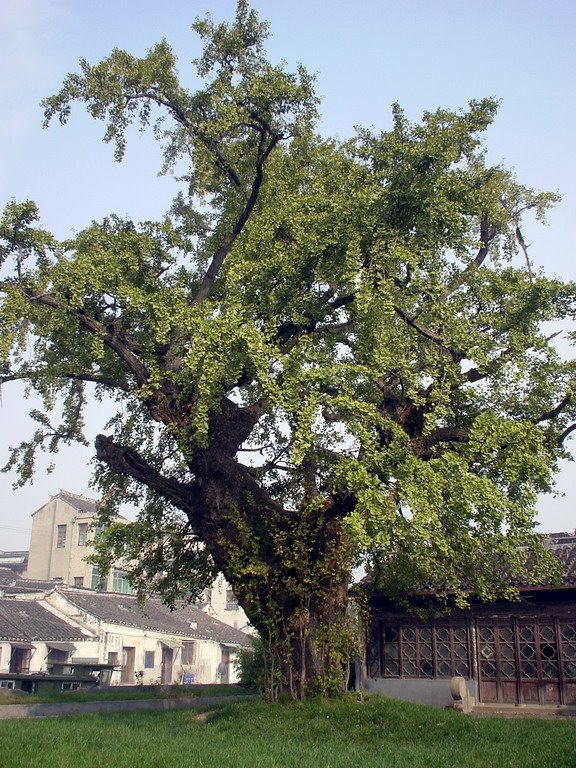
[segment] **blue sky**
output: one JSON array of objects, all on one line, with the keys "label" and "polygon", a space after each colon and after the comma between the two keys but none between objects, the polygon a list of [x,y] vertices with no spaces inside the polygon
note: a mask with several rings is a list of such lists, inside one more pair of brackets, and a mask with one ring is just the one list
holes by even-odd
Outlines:
[{"label": "blue sky", "polygon": [[[555,0],[547,4],[530,0],[484,0],[483,4],[459,0],[363,0],[359,3],[341,0],[255,0],[252,5],[272,24],[268,50],[272,59],[303,64],[317,75],[317,91],[323,99],[321,132],[347,138],[358,124],[384,130],[390,126],[390,104],[398,100],[412,120],[426,110],[464,108],[470,99],[493,96],[502,100],[499,116],[485,139],[490,160],[514,168],[521,183],[540,189],[560,191],[564,199],[549,216],[549,226],[526,225],[524,238],[531,243],[531,258],[549,273],[576,280],[572,229],[576,220],[576,154],[574,150],[574,125],[576,121],[576,4],[571,0]],[[123,164],[114,162],[111,147],[101,143],[102,126],[75,109],[66,128],[55,124],[43,131],[40,99],[57,91],[67,73],[76,70],[80,56],[94,63],[119,46],[138,56],[162,37],[168,38],[179,58],[182,79],[192,87],[195,78],[188,62],[199,53],[198,41],[189,28],[194,18],[209,11],[216,20],[233,17],[235,0],[99,0],[0,0],[0,206],[12,198],[35,200],[41,209],[43,225],[61,239],[112,211],[139,220],[159,217],[167,208],[176,189],[170,179],[156,177],[160,159],[152,140],[135,132]],[[13,477],[0,475],[0,549],[27,547],[30,514],[61,488],[89,494],[90,450],[61,452],[51,476],[40,471],[33,486],[13,492]],[[0,463],[4,463],[8,446],[19,442],[30,430],[21,388],[5,385],[0,408]],[[576,527],[574,465],[564,467],[558,483],[565,497],[545,500],[540,505],[542,530],[571,530]],[[100,431],[106,415],[93,406],[89,415],[89,437]]]}]

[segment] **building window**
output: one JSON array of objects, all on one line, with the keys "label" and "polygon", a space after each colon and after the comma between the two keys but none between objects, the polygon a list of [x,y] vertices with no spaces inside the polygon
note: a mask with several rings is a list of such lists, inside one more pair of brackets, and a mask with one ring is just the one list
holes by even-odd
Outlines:
[{"label": "building window", "polygon": [[383,623],[373,624],[368,650],[368,672],[370,677],[407,678],[448,678],[455,676],[469,677],[469,657],[468,634],[466,626],[430,625],[414,625],[408,626],[388,625]]},{"label": "building window", "polygon": [[196,660],[196,642],[183,642],[182,645],[181,657],[181,661],[182,665],[187,666],[191,666],[195,664]]},{"label": "building window", "polygon": [[104,577],[97,568],[93,568],[92,570],[91,589],[101,591],[105,589],[105,579]]},{"label": "building window", "polygon": [[119,656],[118,652],[108,652],[107,662],[109,665],[118,666],[119,664]]},{"label": "building window", "polygon": [[66,544],[66,533],[67,525],[57,525],[57,537],[56,548],[64,548]]},{"label": "building window", "polygon": [[81,686],[81,682],[63,682],[61,686],[61,692],[78,690]]},{"label": "building window", "polygon": [[69,659],[69,652],[61,650],[50,648],[48,653],[47,662],[50,664],[66,664]]},{"label": "building window", "polygon": [[114,592],[126,594],[132,594],[133,590],[127,576],[125,572],[114,570],[113,574],[112,587],[112,591]]},{"label": "building window", "polygon": [[87,538],[89,525],[88,523],[80,523],[78,526],[78,546],[86,546],[87,542]]},{"label": "building window", "polygon": [[155,664],[155,651],[145,651],[144,656],[144,668],[149,669],[154,668]]},{"label": "building window", "polygon": [[232,589],[228,588],[226,591],[226,610],[237,610],[239,606],[235,595]]},{"label": "building window", "polygon": [[10,661],[9,672],[15,674],[19,674],[28,673],[30,668],[31,653],[31,649],[12,648],[12,652]]},{"label": "building window", "polygon": [[576,680],[576,624],[560,624],[560,639],[561,657],[563,665],[564,677],[572,680]]},{"label": "building window", "polygon": [[74,577],[74,587],[83,587],[84,585],[84,577],[80,576],[81,577]]}]

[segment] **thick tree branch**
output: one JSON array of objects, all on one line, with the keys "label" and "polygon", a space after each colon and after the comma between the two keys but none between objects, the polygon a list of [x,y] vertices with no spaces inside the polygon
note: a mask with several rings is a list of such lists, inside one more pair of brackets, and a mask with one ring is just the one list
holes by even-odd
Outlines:
[{"label": "thick tree branch", "polygon": [[[86,373],[75,373],[63,371],[58,371],[58,378],[73,380],[82,382],[98,384],[109,388],[123,391],[127,393],[131,391],[129,383],[125,380],[117,379],[102,375]],[[0,385],[12,381],[28,381],[33,382],[42,378],[47,375],[53,376],[55,374],[37,370],[35,371],[9,372],[0,376]]]},{"label": "thick tree branch", "polygon": [[126,380],[117,379],[110,377],[101,375],[84,373],[79,374],[67,373],[61,373],[62,377],[90,383],[98,384],[108,388],[122,391],[127,393],[131,392],[131,388],[129,384]]},{"label": "thick tree branch", "polygon": [[[317,332],[335,333],[348,330],[352,327],[352,321],[347,321],[339,323],[322,323],[311,317],[309,323],[294,323],[288,319],[279,324],[276,331],[277,341],[284,345],[293,338],[305,334]],[[326,310],[323,314],[323,316],[340,308],[352,303],[355,299],[355,295],[346,295],[335,299],[326,303]]]},{"label": "thick tree branch", "polygon": [[186,113],[178,104],[174,99],[170,97],[158,88],[153,86],[147,91],[136,91],[132,94],[128,94],[125,98],[126,107],[131,102],[145,100],[152,101],[158,105],[166,108],[176,121],[184,127],[190,128],[190,121]]},{"label": "thick tree branch", "polygon": [[[214,156],[216,163],[235,188],[242,189],[240,177],[234,168],[226,159],[219,147],[217,142],[195,126],[189,115],[174,99],[156,87],[152,87],[148,90],[137,91],[125,97],[126,106],[135,101],[152,101],[157,105],[165,108],[175,121],[197,138]],[[200,111],[204,111],[201,107],[197,107]],[[208,118],[204,115],[205,121]]]},{"label": "thick tree branch", "polygon": [[98,460],[106,464],[111,472],[123,476],[128,476],[140,483],[151,488],[168,501],[195,519],[202,515],[202,509],[198,502],[196,485],[193,481],[185,484],[163,475],[155,468],[146,462],[144,458],[136,451],[117,442],[111,437],[100,434],[95,439],[96,453]]},{"label": "thick tree branch", "polygon": [[558,441],[560,445],[562,445],[566,439],[572,432],[576,430],[576,423],[571,425],[564,430],[559,437]]},{"label": "thick tree branch", "polygon": [[488,255],[491,242],[496,238],[498,232],[495,226],[490,223],[487,213],[482,218],[480,224],[480,247],[473,261],[464,269],[456,275],[446,288],[444,295],[447,297],[463,284],[468,274],[473,270],[475,270],[482,266]]},{"label": "thick tree branch", "polygon": [[241,407],[228,398],[222,398],[219,412],[212,412],[209,418],[209,440],[210,450],[214,449],[229,459],[234,459],[239,449],[249,438],[252,431],[262,415],[264,406],[263,402],[257,402],[250,406]]},{"label": "thick tree branch", "polygon": [[477,268],[481,266],[487,257],[489,250],[489,245],[496,236],[497,232],[496,227],[490,223],[487,213],[482,218],[480,226],[480,239],[481,245],[474,260],[473,265]]},{"label": "thick tree branch", "polygon": [[225,175],[233,186],[238,190],[242,190],[242,183],[239,175],[233,166],[228,162],[218,146],[217,142],[200,132],[195,132],[195,134],[199,139],[214,156],[217,164],[220,169]]},{"label": "thick tree branch", "polygon": [[464,352],[449,346],[445,342],[443,337],[419,323],[400,307],[396,306],[393,308],[398,315],[407,325],[415,330],[422,336],[435,344],[446,354],[450,355],[455,362],[463,360],[466,356]]},{"label": "thick tree branch", "polygon": [[528,253],[528,246],[525,242],[521,230],[519,226],[517,226],[515,232],[516,238],[519,245],[524,255],[527,267],[528,275],[530,281],[532,282],[533,278],[532,270],[530,261]]},{"label": "thick tree branch", "polygon": [[263,179],[263,170],[265,162],[273,149],[280,140],[280,135],[272,135],[265,149],[259,150],[255,176],[251,188],[251,192],[245,205],[230,233],[225,235],[219,247],[214,254],[198,290],[191,303],[193,306],[206,299],[236,239],[240,235],[254,208],[258,198]]},{"label": "thick tree branch", "polygon": [[75,309],[69,306],[63,306],[52,294],[36,292],[24,286],[18,286],[22,291],[29,301],[37,303],[55,310],[62,310],[75,317],[79,325],[102,340],[132,372],[141,386],[148,380],[148,370],[130,348],[130,342],[120,338],[118,334],[110,331],[110,326],[106,327],[92,317],[83,309]]},{"label": "thick tree branch", "polygon": [[463,375],[463,382],[475,383],[484,379],[496,373],[501,366],[510,360],[514,350],[511,348],[507,348],[502,351],[499,356],[491,361],[485,366],[481,368],[477,367],[471,368],[465,371]]},{"label": "thick tree branch", "polygon": [[533,419],[533,423],[537,424],[546,421],[553,419],[559,415],[572,401],[571,394],[568,393],[555,407],[549,410],[544,412],[537,418]]},{"label": "thick tree branch", "polygon": [[457,427],[439,427],[427,435],[418,437],[412,440],[412,446],[415,453],[422,458],[432,458],[431,449],[442,443],[465,443],[469,441],[469,430]]}]

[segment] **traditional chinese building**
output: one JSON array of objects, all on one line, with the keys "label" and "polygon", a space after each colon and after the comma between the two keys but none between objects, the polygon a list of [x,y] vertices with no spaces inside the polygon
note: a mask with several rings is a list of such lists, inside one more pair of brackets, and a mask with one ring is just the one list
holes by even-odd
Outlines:
[{"label": "traditional chinese building", "polygon": [[[426,619],[397,605],[382,593],[374,592],[370,595],[371,618],[363,683],[365,689],[398,698],[441,706],[452,704],[451,680],[457,676],[465,679],[469,700],[476,705],[576,705],[576,535],[552,534],[546,537],[547,545],[563,567],[563,580],[559,587],[519,585],[520,599],[514,602],[500,600],[492,603],[482,603],[472,596],[467,610],[452,609],[449,615]],[[414,607],[423,606],[431,594],[411,595]]]}]

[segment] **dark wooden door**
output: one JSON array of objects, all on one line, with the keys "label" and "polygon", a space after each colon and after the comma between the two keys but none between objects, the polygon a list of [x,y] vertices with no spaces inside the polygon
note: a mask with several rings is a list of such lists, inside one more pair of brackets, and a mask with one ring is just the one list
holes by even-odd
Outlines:
[{"label": "dark wooden door", "polygon": [[558,647],[555,624],[553,621],[547,622],[531,622],[519,621],[516,627],[518,643],[520,664],[521,703],[550,704],[560,703],[560,680]]},{"label": "dark wooden door", "polygon": [[562,672],[560,668],[558,630],[554,619],[544,620],[520,618],[515,620],[483,622],[477,623],[477,643],[480,701],[484,703],[539,704],[563,704],[562,685]]},{"label": "dark wooden door", "polygon": [[161,673],[161,684],[171,684],[172,680],[173,654],[173,650],[163,645],[162,650]]},{"label": "dark wooden door", "polygon": [[135,682],[134,672],[135,664],[135,647],[123,647],[122,654],[121,682],[127,684],[134,684]]}]

